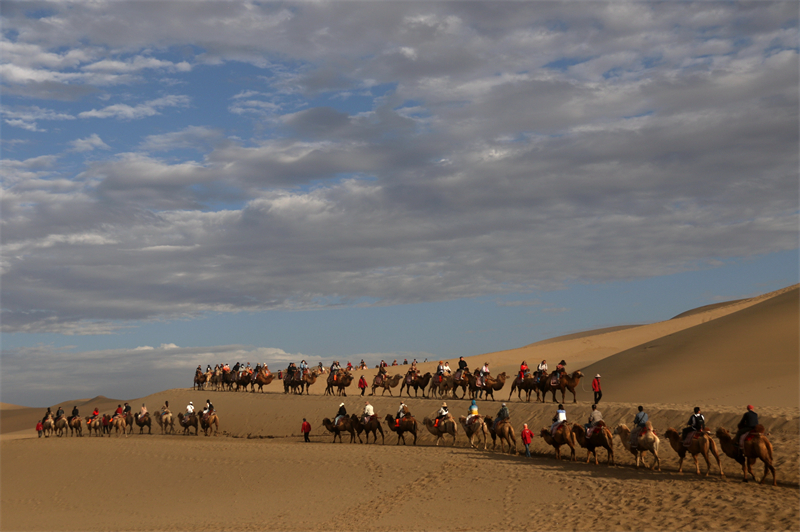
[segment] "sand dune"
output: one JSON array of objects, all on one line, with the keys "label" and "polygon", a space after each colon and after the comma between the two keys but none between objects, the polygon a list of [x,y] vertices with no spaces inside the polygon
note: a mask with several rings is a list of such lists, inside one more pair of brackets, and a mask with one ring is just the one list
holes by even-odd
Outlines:
[{"label": "sand dune", "polygon": [[634,402],[660,401],[722,405],[740,405],[752,404],[790,407],[800,404],[800,304],[800,289],[795,289],[732,314],[653,340],[597,362],[585,368],[584,372],[588,377],[600,372],[604,386],[604,397],[613,401]]},{"label": "sand dune", "polygon": [[[45,410],[3,405],[0,411],[0,530],[243,530],[520,530],[678,530],[794,530],[799,520],[798,489],[800,480],[800,411],[798,407],[798,287],[790,288],[760,297],[697,309],[662,323],[589,331],[468,359],[472,368],[488,359],[494,371],[514,373],[523,357],[532,365],[546,357],[552,364],[565,357],[570,368],[603,375],[605,397],[599,406],[608,425],[630,424],[639,403],[644,405],[659,434],[685,423],[695,403],[703,407],[708,426],[734,430],[746,403],[754,403],[773,444],[779,487],[743,484],[739,465],[723,456],[724,479],[713,462],[710,478],[694,476],[692,464],[677,474],[678,456],[665,441],[661,445],[662,472],[635,469],[632,457],[615,437],[616,466],[585,464],[586,450],[578,449],[579,463],[555,460],[552,448],[536,436],[531,447],[534,458],[470,449],[461,430],[454,446],[434,446],[435,438],[421,425],[417,446],[398,446],[395,434],[383,423],[385,445],[331,444],[332,436],[320,425],[323,417],[332,417],[342,401],[350,412],[360,412],[368,399],[380,417],[397,411],[399,386],[390,395],[361,398],[354,383],[345,397],[325,397],[323,380],[312,386],[310,396],[284,395],[281,381],[274,382],[265,393],[200,391],[178,388],[127,401],[136,409],[144,402],[152,412],[167,400],[176,413],[192,400],[198,406],[211,398],[222,422],[217,437],[162,435],[154,423],[154,434],[104,437],[37,438],[33,427]],[[517,436],[526,422],[535,431],[550,425],[554,403],[520,402],[515,394],[508,403]],[[583,423],[590,411],[589,378],[578,389],[578,403],[564,403],[570,420]],[[100,396],[60,403],[68,411],[76,404],[86,416],[94,406],[108,413],[123,401]],[[405,398],[416,419],[434,415],[442,400]],[[494,415],[511,391],[508,385],[495,394],[497,401],[478,401],[480,413]],[[301,443],[300,426],[303,417],[312,422],[311,444]],[[468,400],[446,399],[456,417],[466,413]],[[420,365],[424,371],[434,370],[435,361]],[[375,369],[364,371],[371,383]]]}]

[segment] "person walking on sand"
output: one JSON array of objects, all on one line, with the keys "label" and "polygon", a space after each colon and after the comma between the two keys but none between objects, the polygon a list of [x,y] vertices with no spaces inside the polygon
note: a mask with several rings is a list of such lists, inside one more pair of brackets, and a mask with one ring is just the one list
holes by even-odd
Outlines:
[{"label": "person walking on sand", "polygon": [[594,404],[598,404],[601,398],[602,398],[602,394],[600,382],[601,377],[598,373],[594,379],[593,378],[592,385],[592,389],[594,393]]},{"label": "person walking on sand", "polygon": [[310,423],[307,422],[306,418],[303,418],[303,422],[301,426],[301,430],[304,436],[304,442],[310,442],[309,436],[310,430],[311,432],[311,427]]},{"label": "person walking on sand", "polygon": [[43,433],[43,424],[41,420],[38,420],[36,427],[37,433],[38,433],[38,437],[41,438]]},{"label": "person walking on sand", "polygon": [[364,376],[362,374],[359,380],[358,384],[358,388],[362,389],[361,390],[361,396],[364,396],[365,392],[366,389],[368,385],[366,380]]},{"label": "person walking on sand", "polygon": [[523,443],[525,447],[526,457],[531,457],[530,451],[529,447],[532,441],[533,436],[533,432],[529,430],[527,423],[526,423],[521,433],[521,438]]}]

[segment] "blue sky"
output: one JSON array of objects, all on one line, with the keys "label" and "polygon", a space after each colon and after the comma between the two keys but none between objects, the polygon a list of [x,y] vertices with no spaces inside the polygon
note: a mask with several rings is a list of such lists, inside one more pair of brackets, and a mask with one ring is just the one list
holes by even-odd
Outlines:
[{"label": "blue sky", "polygon": [[[93,3],[6,2],[2,13],[2,401],[36,405],[82,395],[134,396],[182,384],[183,375],[198,363],[253,357],[279,364],[300,357],[314,360],[471,355],[518,346],[577,330],[662,320],[696,306],[763,293],[798,282],[798,79],[797,4],[793,2],[724,3],[418,2],[380,3],[125,2]],[[98,376],[160,374],[160,379],[127,379],[97,390],[86,377],[87,363]],[[44,367],[58,375],[58,384],[34,371]]]}]

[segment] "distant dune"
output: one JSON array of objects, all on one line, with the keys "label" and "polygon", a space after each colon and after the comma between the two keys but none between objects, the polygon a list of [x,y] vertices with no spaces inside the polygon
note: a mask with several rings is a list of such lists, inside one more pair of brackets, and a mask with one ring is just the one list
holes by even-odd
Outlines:
[{"label": "distant dune", "polygon": [[732,314],[650,341],[587,366],[583,371],[588,378],[601,373],[605,397],[611,401],[688,403],[743,406],[749,404],[790,407],[800,404],[799,382],[800,378],[800,291],[797,288]]}]

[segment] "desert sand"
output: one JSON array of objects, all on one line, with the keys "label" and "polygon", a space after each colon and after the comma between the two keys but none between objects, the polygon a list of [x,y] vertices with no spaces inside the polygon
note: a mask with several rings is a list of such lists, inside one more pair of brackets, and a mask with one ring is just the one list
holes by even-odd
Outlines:
[{"label": "desert sand", "polygon": [[[317,381],[308,396],[284,395],[281,381],[275,381],[262,393],[190,390],[191,375],[177,388],[129,401],[136,410],[144,402],[152,412],[167,400],[177,413],[190,401],[200,406],[210,397],[221,418],[219,435],[163,435],[154,422],[153,433],[88,437],[37,438],[33,427],[44,411],[15,405],[0,404],[0,530],[733,530],[796,530],[800,521],[800,330],[798,286],[750,299],[694,309],[661,323],[590,331],[467,359],[472,369],[488,360],[495,375],[505,370],[511,377],[523,359],[533,366],[544,358],[552,367],[563,358],[571,371],[580,369],[586,375],[577,390],[577,404],[569,393],[564,404],[570,421],[585,423],[592,399],[590,382],[595,373],[602,374],[604,396],[599,405],[608,426],[631,423],[639,403],[644,406],[663,441],[659,450],[662,472],[635,468],[632,456],[615,436],[615,466],[606,465],[606,451],[599,450],[600,464],[586,463],[586,449],[577,449],[578,462],[556,461],[553,449],[538,436],[539,429],[549,426],[556,407],[549,396],[546,403],[509,398],[510,380],[495,395],[496,401],[477,401],[481,414],[495,415],[502,401],[507,401],[517,436],[517,454],[496,450],[470,449],[463,431],[439,446],[420,422],[436,412],[442,400],[415,398],[404,399],[421,425],[417,445],[397,445],[397,437],[383,424],[385,444],[335,443],[320,423],[344,402],[350,413],[360,412],[367,398],[381,418],[397,410],[399,386],[383,396],[361,398],[354,382],[344,398],[323,396],[324,381]],[[753,404],[773,444],[778,486],[743,483],[741,466],[722,454],[723,478],[713,457],[709,477],[695,475],[691,457],[678,474],[678,458],[662,435],[668,427],[682,427],[695,405],[702,407],[708,427],[734,430],[747,404]],[[68,413],[74,404],[87,416],[95,406],[108,414],[123,400],[96,396],[60,403]],[[533,458],[525,458],[519,436],[524,422],[537,434],[531,446]],[[446,398],[453,415],[465,415],[469,400]],[[299,428],[304,416],[312,423],[311,443],[303,443]],[[435,361],[420,365],[422,371],[434,371]],[[760,481],[764,467],[758,462],[753,469]],[[375,369],[363,372],[371,383]],[[389,367],[390,374],[406,370]]]}]

